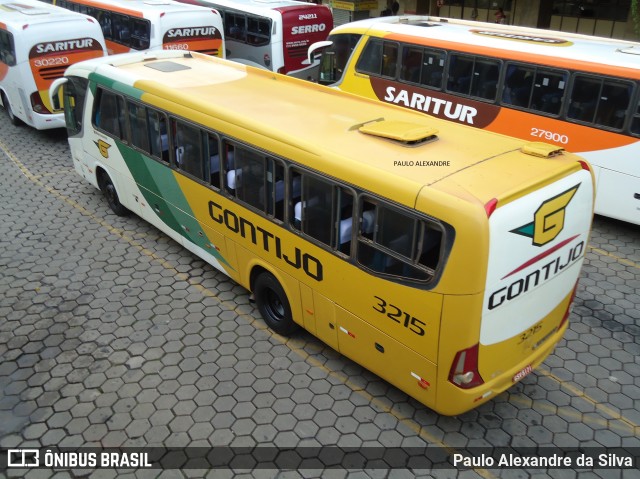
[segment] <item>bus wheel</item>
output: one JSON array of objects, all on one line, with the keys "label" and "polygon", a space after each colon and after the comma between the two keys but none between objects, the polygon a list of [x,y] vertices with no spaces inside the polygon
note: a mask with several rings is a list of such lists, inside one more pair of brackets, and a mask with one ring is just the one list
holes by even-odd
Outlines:
[{"label": "bus wheel", "polygon": [[104,174],[102,178],[101,185],[101,189],[107,201],[110,208],[116,215],[121,216],[128,216],[129,210],[125,206],[121,204],[115,187],[112,181],[108,175]]},{"label": "bus wheel", "polygon": [[289,335],[298,329],[298,325],[293,321],[290,306],[285,291],[275,277],[271,273],[263,272],[256,278],[253,289],[256,304],[267,325],[276,332],[282,335]]},{"label": "bus wheel", "polygon": [[8,100],[5,94],[3,92],[2,97],[2,101],[10,121],[14,126],[18,126],[21,124],[21,120],[15,116],[14,112],[12,110]]}]

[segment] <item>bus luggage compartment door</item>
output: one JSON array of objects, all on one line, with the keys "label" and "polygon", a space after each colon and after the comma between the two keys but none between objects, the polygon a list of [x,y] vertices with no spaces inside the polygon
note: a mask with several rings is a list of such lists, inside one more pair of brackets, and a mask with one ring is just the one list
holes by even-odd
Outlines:
[{"label": "bus luggage compartment door", "polygon": [[437,369],[436,365],[394,339],[340,307],[336,305],[338,343],[339,351],[402,390],[427,406],[433,406],[435,399]]}]

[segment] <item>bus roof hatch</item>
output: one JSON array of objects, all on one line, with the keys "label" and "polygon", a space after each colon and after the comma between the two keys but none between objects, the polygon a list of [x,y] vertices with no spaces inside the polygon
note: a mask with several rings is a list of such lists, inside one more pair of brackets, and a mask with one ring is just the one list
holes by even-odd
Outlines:
[{"label": "bus roof hatch", "polygon": [[383,138],[394,140],[409,145],[414,145],[437,139],[438,130],[431,127],[403,121],[379,119],[381,120],[369,122],[359,126],[358,130],[362,133]]}]

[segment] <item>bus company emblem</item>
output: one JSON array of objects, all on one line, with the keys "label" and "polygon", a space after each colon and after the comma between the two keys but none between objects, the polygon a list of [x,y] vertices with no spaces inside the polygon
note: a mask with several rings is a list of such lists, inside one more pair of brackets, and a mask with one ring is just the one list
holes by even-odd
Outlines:
[{"label": "bus company emblem", "polygon": [[296,35],[309,33],[313,33],[322,32],[326,30],[326,24],[320,23],[321,24],[316,24],[297,26],[293,26],[291,30],[291,35]]},{"label": "bus company emblem", "polygon": [[578,184],[562,193],[543,202],[534,215],[534,221],[510,231],[513,233],[532,238],[532,244],[536,246],[543,246],[554,240],[560,233],[563,229],[565,221],[566,208],[574,196],[580,185]]},{"label": "bus company emblem", "polygon": [[108,149],[112,146],[103,140],[101,139],[99,140],[94,142],[98,148],[100,152],[101,155],[105,158],[109,158],[109,156]]},{"label": "bus company emblem", "polygon": [[484,30],[470,30],[474,34],[501,38],[509,40],[522,41],[537,43],[554,46],[569,46],[574,43],[563,39],[548,37],[520,34],[516,34],[507,32]]},{"label": "bus company emblem", "polygon": [[383,101],[428,114],[443,119],[480,128],[484,128],[493,122],[499,113],[500,107],[482,102],[459,98],[453,95],[407,84],[401,84],[370,75],[371,86],[377,99]]},{"label": "bus company emblem", "polygon": [[94,39],[90,38],[81,38],[79,39],[75,39],[63,41],[40,43],[34,46],[33,50],[38,54],[59,52],[75,50],[88,50],[95,49]]},{"label": "bus company emblem", "polygon": [[168,38],[179,38],[198,37],[202,37],[215,36],[217,29],[212,26],[205,26],[201,27],[179,28],[170,29],[167,31],[166,36]]}]

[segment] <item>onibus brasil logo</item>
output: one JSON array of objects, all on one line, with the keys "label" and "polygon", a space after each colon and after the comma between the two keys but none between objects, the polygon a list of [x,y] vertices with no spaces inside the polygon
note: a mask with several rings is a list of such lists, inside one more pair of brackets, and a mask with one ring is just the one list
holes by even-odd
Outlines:
[{"label": "onibus brasil logo", "polygon": [[566,208],[576,193],[580,185],[579,184],[543,202],[534,214],[534,221],[510,231],[513,233],[532,238],[532,244],[536,246],[543,246],[554,240],[564,228]]}]

